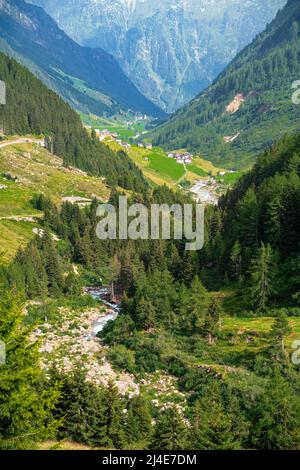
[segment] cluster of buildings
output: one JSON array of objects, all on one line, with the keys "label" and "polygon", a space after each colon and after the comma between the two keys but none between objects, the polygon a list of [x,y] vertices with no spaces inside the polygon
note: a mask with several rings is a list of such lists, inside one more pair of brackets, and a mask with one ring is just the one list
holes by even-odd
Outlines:
[{"label": "cluster of buildings", "polygon": [[181,152],[177,152],[173,153],[169,153],[168,156],[170,158],[176,159],[177,163],[184,164],[191,164],[193,160],[193,154],[191,154],[188,152],[179,153]]},{"label": "cluster of buildings", "polygon": [[124,148],[127,149],[131,148],[131,144],[130,144],[126,142],[122,142],[122,140],[116,140],[116,142]]},{"label": "cluster of buildings", "polygon": [[95,129],[95,131],[96,135],[99,140],[99,141],[103,141],[104,139],[109,138],[113,140],[116,140],[118,136],[118,134],[114,132],[112,132],[107,129],[105,129],[101,131],[99,129]]},{"label": "cluster of buildings", "polygon": [[144,144],[140,142],[141,143],[136,144],[139,146],[137,147],[144,148],[150,150],[154,147],[153,146],[152,143],[146,143]]},{"label": "cluster of buildings", "polygon": [[100,131],[99,129],[95,129],[95,131],[96,135],[99,140],[100,141],[104,141],[105,139],[108,141],[114,141],[126,149],[128,149],[132,146],[129,143],[125,142],[124,142],[120,139],[118,139],[119,135],[118,133],[110,131],[107,129],[102,130]]}]

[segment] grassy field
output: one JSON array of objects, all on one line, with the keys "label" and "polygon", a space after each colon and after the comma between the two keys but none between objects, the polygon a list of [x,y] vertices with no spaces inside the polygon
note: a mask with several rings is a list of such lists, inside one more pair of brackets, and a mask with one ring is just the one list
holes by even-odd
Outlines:
[{"label": "grassy field", "polygon": [[207,176],[207,172],[202,168],[194,164],[190,164],[188,167],[189,172],[193,173],[198,176],[203,177]]},{"label": "grassy field", "polygon": [[218,182],[222,182],[227,185],[232,185],[244,174],[241,172],[237,172],[233,173],[227,173],[227,174],[223,176],[218,175],[217,177],[216,175],[216,179]]},{"label": "grassy field", "polygon": [[[130,149],[126,149],[126,152],[138,167],[142,170],[144,174],[149,180],[158,185],[162,185],[165,184],[170,187],[173,187],[177,184],[177,180],[172,178],[169,174],[160,172],[158,169],[151,168],[151,159],[153,163],[154,156],[163,157],[168,163],[170,159],[167,158],[162,150],[158,149],[149,150],[133,145]],[[109,142],[108,144],[113,150],[118,151],[122,149],[122,148],[118,143],[114,142]]]},{"label": "grassy field", "polygon": [[[50,197],[58,205],[62,203],[64,197],[79,197],[92,198],[96,196],[106,201],[109,196],[109,190],[100,178],[90,177],[78,170],[70,168],[63,168],[61,159],[52,155],[46,150],[34,144],[18,144],[0,148],[0,250],[4,250],[6,261],[14,256],[19,246],[28,242],[33,235],[32,230],[39,226],[39,218],[43,215],[32,206],[31,201],[34,194],[42,193]],[[6,173],[9,173],[15,181],[7,180]]]},{"label": "grassy field", "polygon": [[[265,335],[269,333],[274,322],[274,318],[268,317],[247,318],[243,317],[239,318],[233,317],[226,317],[222,320],[223,326],[223,330],[234,334],[238,334],[256,332]],[[288,336],[286,341],[288,346],[291,346],[292,342],[300,338],[300,317],[290,317],[289,322],[292,332]]]},{"label": "grassy field", "polygon": [[88,446],[67,440],[60,441],[48,440],[41,443],[37,445],[37,450],[46,451],[70,451],[68,450],[77,451],[88,451],[93,449],[89,447]]},{"label": "grassy field", "polygon": [[160,151],[156,151],[148,156],[150,162],[149,167],[161,175],[165,176],[175,181],[180,180],[184,176],[186,172],[184,167],[182,164],[178,164],[174,159],[170,159],[167,157]]},{"label": "grassy field", "polygon": [[39,224],[38,218],[33,222],[20,221],[8,220],[0,220],[0,251],[4,252],[3,260],[6,262],[10,260],[13,257],[20,247],[25,247],[28,242],[34,237],[33,228],[39,228],[40,224]]},{"label": "grassy field", "polygon": [[[131,159],[140,167],[147,178],[156,184],[161,185],[165,184],[170,187],[174,187],[183,179],[187,181],[189,187],[192,183],[200,178],[206,177],[210,174],[217,175],[222,169],[213,166],[211,163],[200,158],[194,158],[192,165],[186,165],[178,164],[174,159],[168,158],[165,152],[160,148],[156,148],[149,150],[133,145],[128,149],[126,151]],[[118,143],[114,142],[106,142],[113,150],[117,151],[123,148]]]}]

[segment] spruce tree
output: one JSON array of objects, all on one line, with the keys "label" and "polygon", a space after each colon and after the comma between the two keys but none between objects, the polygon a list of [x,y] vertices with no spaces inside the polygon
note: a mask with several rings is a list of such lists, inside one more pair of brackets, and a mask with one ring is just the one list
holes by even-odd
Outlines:
[{"label": "spruce tree", "polygon": [[125,409],[124,405],[125,405],[119,394],[118,390],[115,384],[110,380],[105,395],[105,399],[104,404],[105,408],[104,412],[104,416],[106,432],[106,445],[111,446],[117,449],[122,449],[126,441],[125,430],[124,412],[122,411]]},{"label": "spruce tree", "polygon": [[[192,448],[198,450],[235,450],[241,447],[240,432],[243,426],[243,423],[237,423],[233,414],[226,410],[221,393],[220,384],[212,382],[208,393],[195,404],[193,414],[191,431]],[[235,409],[235,413],[239,412]]]},{"label": "spruce tree", "polygon": [[265,245],[262,243],[256,257],[253,261],[250,268],[251,282],[250,293],[252,306],[261,312],[265,312],[272,294],[273,290],[274,266],[273,253],[270,245]]},{"label": "spruce tree", "polygon": [[286,379],[281,376],[277,371],[268,384],[262,395],[258,398],[252,411],[251,444],[253,448],[261,450],[289,450],[298,449],[300,444],[300,408],[298,392],[293,389]]},{"label": "spruce tree", "polygon": [[1,294],[0,303],[0,339],[6,350],[6,359],[0,366],[0,448],[33,448],[37,442],[53,436],[58,423],[52,418],[52,412],[56,405],[59,397],[59,393],[56,386],[49,387],[39,365],[38,345],[30,341],[30,331],[23,326],[23,306],[18,295],[13,292],[6,292]]},{"label": "spruce tree", "polygon": [[288,321],[288,317],[283,309],[281,309],[277,315],[276,319],[273,324],[271,330],[270,334],[272,338],[274,338],[275,341],[277,345],[279,344],[283,353],[285,352],[285,347],[284,340],[285,336],[289,334],[292,331]]},{"label": "spruce tree", "polygon": [[62,374],[55,370],[51,370],[52,383],[61,382],[61,395],[56,412],[56,416],[60,423],[57,435],[59,439],[68,439],[94,447],[106,442],[107,436],[107,431],[105,417],[105,388],[94,385],[86,380],[86,374],[83,369],[78,367],[66,374]]},{"label": "spruce tree", "polygon": [[242,267],[242,257],[241,246],[239,242],[240,241],[236,241],[232,249],[230,257],[230,275],[233,280],[240,280]]},{"label": "spruce tree", "polygon": [[187,448],[187,428],[186,424],[184,420],[175,407],[172,407],[160,412],[157,418],[155,426],[153,438],[151,444],[151,449],[160,450],[182,450]]},{"label": "spruce tree", "polygon": [[42,249],[42,254],[44,262],[45,269],[47,274],[48,282],[48,288],[51,293],[55,295],[62,292],[64,285],[64,281],[60,262],[59,257],[50,232],[48,227],[45,227],[44,233],[41,241]]},{"label": "spruce tree", "polygon": [[150,438],[152,430],[152,422],[150,410],[149,403],[146,399],[140,396],[136,396],[138,397],[133,397],[130,401],[128,409],[126,425],[126,439],[129,444],[138,443],[138,442],[143,443],[144,447],[146,446]]},{"label": "spruce tree", "polygon": [[146,299],[142,297],[139,301],[136,308],[136,314],[137,324],[140,328],[145,330],[147,331],[151,329],[151,328],[155,328],[157,322],[156,313],[155,309],[151,301],[147,300]]},{"label": "spruce tree", "polygon": [[180,301],[181,303],[178,307],[180,318],[181,327],[184,332],[191,335],[196,334],[200,334],[203,328],[207,311],[209,300],[208,294],[205,288],[198,277],[195,277],[189,290],[182,287],[183,290]]},{"label": "spruce tree", "polygon": [[220,326],[220,307],[217,299],[214,297],[211,301],[208,308],[203,329],[204,334],[207,336],[208,342],[210,345],[214,343],[215,337],[219,330]]}]

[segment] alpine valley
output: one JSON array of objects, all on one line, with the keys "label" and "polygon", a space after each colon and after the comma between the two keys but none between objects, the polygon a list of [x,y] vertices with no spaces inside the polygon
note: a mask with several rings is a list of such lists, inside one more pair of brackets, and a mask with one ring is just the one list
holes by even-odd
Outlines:
[{"label": "alpine valley", "polygon": [[116,0],[31,0],[31,2],[42,6],[49,14],[55,18],[62,29],[80,44],[93,47],[101,47],[110,53],[118,60],[124,71],[142,93],[159,106],[170,113],[190,100],[210,83],[238,53],[244,47],[273,19],[279,9],[285,4],[287,0]]},{"label": "alpine valley", "polygon": [[169,121],[156,129],[152,135],[154,143],[168,149],[187,148],[191,151],[199,152],[214,163],[221,166],[243,168],[251,166],[258,155],[288,132],[293,132],[300,129],[300,107],[295,105],[292,100],[300,73],[299,53],[300,49],[299,24],[300,20],[300,6],[298,0],[290,0],[284,9],[278,13],[273,22],[251,44],[241,51],[214,83],[200,94],[190,103],[175,113]]},{"label": "alpine valley", "polygon": [[[223,22],[222,42],[217,34],[218,51],[225,51],[220,68],[241,45],[240,24],[250,42],[208,87],[171,117],[141,94],[107,51],[77,44],[41,8],[18,0],[0,0],[0,174],[0,450],[86,450],[75,455],[87,462],[89,456],[104,464],[137,465],[136,450],[146,450],[153,467],[173,463],[178,454],[184,459],[198,451],[251,451],[235,453],[238,459],[262,459],[260,451],[300,450],[300,131],[299,127],[300,39],[300,0],[291,0],[276,14],[275,2],[233,1],[165,2],[166,11],[155,1],[60,2],[63,7],[85,6],[69,18],[79,41],[86,25],[86,40],[100,40],[98,15],[88,18],[87,13],[102,6],[105,19],[128,12],[128,24],[109,39],[120,48],[119,37],[143,34],[130,26],[131,14],[140,16],[141,30],[162,14],[178,17],[180,28],[173,31],[177,57],[186,55],[184,37],[194,37],[186,25],[186,13],[190,6],[211,32]],[[36,455],[41,459],[62,461],[61,452],[21,453],[22,459]],[[204,243],[202,249],[191,251],[193,224]],[[273,10],[274,20],[252,42],[254,30],[262,28]],[[178,216],[193,213],[191,227]],[[232,459],[232,453],[221,452],[221,460]],[[238,18],[241,23],[227,34]],[[168,67],[169,52],[162,61]],[[5,452],[7,460],[16,453]],[[173,83],[180,96],[180,85]]]}]

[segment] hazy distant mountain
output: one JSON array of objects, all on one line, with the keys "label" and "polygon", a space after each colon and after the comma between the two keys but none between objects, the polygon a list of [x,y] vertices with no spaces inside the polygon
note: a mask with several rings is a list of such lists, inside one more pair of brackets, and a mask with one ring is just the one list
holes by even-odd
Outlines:
[{"label": "hazy distant mountain", "polygon": [[153,131],[152,135],[154,143],[167,149],[184,148],[200,153],[220,166],[235,167],[248,167],[259,154],[285,134],[300,131],[300,106],[293,103],[292,96],[295,91],[292,87],[293,83],[300,78],[300,0],[290,0],[267,29],[239,54],[213,84],[205,90],[190,103],[175,113],[170,120]]},{"label": "hazy distant mountain", "polygon": [[100,47],[113,54],[119,61],[127,75],[148,98],[167,110],[172,111],[190,100],[211,82],[235,56],[237,52],[253,40],[275,16],[279,8],[285,4],[287,0],[75,0],[29,0],[33,3],[41,5],[57,20],[59,25],[74,39],[84,45]]},{"label": "hazy distant mountain", "polygon": [[88,113],[112,115],[120,111],[129,109],[157,117],[161,117],[165,114],[155,105],[146,98],[142,94],[125,75],[120,66],[112,56],[102,49],[93,49],[79,45],[71,39],[58,27],[56,23],[42,8],[28,4],[20,0],[0,0],[0,50],[14,57],[28,67],[49,86],[56,91],[74,107]]}]

